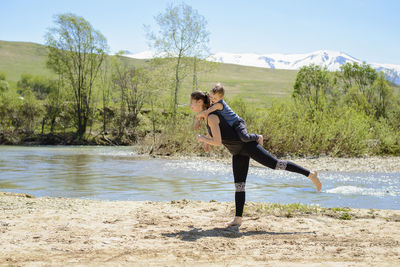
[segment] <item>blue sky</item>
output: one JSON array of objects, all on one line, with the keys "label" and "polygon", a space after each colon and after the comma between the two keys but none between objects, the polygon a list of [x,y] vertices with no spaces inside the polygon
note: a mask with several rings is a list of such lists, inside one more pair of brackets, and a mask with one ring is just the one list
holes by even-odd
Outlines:
[{"label": "blue sky", "polygon": [[[394,0],[304,0],[246,1],[190,0],[184,1],[205,17],[208,23],[207,28],[210,33],[210,46],[212,52],[253,53],[261,54],[278,53],[307,53],[324,49],[345,52],[359,59],[372,63],[383,63],[400,64],[400,1]],[[178,3],[182,1],[146,0],[141,1],[115,0],[111,1],[101,0],[1,0],[0,33],[0,40],[15,41],[29,41],[43,44],[45,31],[54,25],[52,17],[56,14],[70,12],[83,17],[105,36],[112,51],[127,50],[136,53],[148,50],[147,40],[144,33],[143,24],[154,25],[154,16],[164,11],[168,3]]]}]

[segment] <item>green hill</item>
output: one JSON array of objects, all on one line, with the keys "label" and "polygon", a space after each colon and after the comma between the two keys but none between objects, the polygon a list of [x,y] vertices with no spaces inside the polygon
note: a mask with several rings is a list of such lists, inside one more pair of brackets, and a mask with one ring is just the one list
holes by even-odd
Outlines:
[{"label": "green hill", "polygon": [[280,98],[285,97],[291,94],[296,77],[297,71],[289,70],[279,70],[228,64],[219,64],[215,72],[207,74],[203,74],[199,79],[199,87],[208,89],[217,82],[223,83],[227,90],[227,95],[230,99],[232,96],[239,95],[247,101],[249,101],[260,104],[266,104],[270,103],[272,98]]},{"label": "green hill", "polygon": [[[272,98],[279,98],[288,96],[292,90],[297,71],[287,70],[278,70],[227,64],[220,64],[213,73],[199,74],[199,87],[204,90],[208,90],[215,82],[222,82],[225,86],[227,90],[227,97],[231,98],[238,94],[246,100],[261,106],[268,105]],[[42,45],[33,43],[0,41],[0,72],[6,73],[8,80],[14,82],[18,81],[22,73],[29,73],[35,75],[40,75],[49,77],[56,76],[45,66],[47,51],[46,47]],[[181,100],[186,102],[185,94],[191,90],[191,76],[184,84],[184,88],[181,93]],[[144,63],[144,60],[134,59],[129,59],[134,65],[140,65]]]},{"label": "green hill", "polygon": [[46,60],[47,50],[45,46],[39,44],[23,42],[14,42],[0,41],[0,72],[6,73],[8,81],[18,81],[22,73],[29,73],[35,75],[51,76],[53,75],[51,71],[47,69],[45,64]]}]

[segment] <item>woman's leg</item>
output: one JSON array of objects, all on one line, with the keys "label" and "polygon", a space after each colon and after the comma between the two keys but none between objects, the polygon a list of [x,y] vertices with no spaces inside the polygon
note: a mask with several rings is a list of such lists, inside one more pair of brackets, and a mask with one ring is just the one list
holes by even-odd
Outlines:
[{"label": "woman's leg", "polygon": [[236,210],[235,215],[235,219],[228,224],[228,226],[237,225],[241,225],[241,219],[243,212],[245,201],[245,187],[247,176],[249,166],[249,162],[250,158],[248,156],[238,155],[234,155],[232,159],[232,164],[234,177],[235,187],[235,204]]},{"label": "woman's leg", "polygon": [[245,144],[243,151],[245,153],[250,157],[263,165],[272,169],[284,170],[301,174],[309,178],[313,182],[319,192],[321,189],[321,183],[318,177],[317,171],[312,172],[290,161],[282,160],[277,159],[261,146],[255,142],[251,142]]},{"label": "woman's leg", "polygon": [[310,171],[290,161],[282,160],[277,159],[266,150],[255,142],[246,143],[244,150],[248,156],[255,160],[263,165],[272,169],[281,170],[285,170],[298,173],[308,177],[310,175]]}]

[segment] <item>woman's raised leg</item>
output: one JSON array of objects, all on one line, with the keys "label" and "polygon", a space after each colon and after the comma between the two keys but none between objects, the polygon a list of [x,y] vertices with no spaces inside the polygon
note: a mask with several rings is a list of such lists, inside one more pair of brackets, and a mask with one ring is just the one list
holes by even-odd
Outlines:
[{"label": "woman's raised leg", "polygon": [[272,155],[266,150],[255,142],[249,142],[244,146],[244,151],[247,155],[261,164],[272,169],[280,170],[284,170],[301,174],[309,178],[313,182],[319,192],[321,189],[321,183],[318,177],[317,172],[313,171],[313,172],[306,169],[290,161],[282,160],[278,159]]}]

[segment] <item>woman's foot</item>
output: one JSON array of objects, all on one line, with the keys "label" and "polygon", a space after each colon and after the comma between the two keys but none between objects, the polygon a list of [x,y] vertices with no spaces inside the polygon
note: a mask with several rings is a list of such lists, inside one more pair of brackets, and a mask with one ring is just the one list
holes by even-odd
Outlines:
[{"label": "woman's foot", "polygon": [[316,187],[318,191],[318,193],[321,189],[322,185],[319,178],[318,177],[318,173],[315,171],[311,171],[308,177],[312,182],[313,182]]},{"label": "woman's foot", "polygon": [[257,143],[262,146],[263,146],[263,136],[262,135],[258,135]]},{"label": "woman's foot", "polygon": [[242,217],[237,217],[237,215],[234,219],[224,225],[226,225],[226,227],[237,226],[241,226],[242,222]]}]

